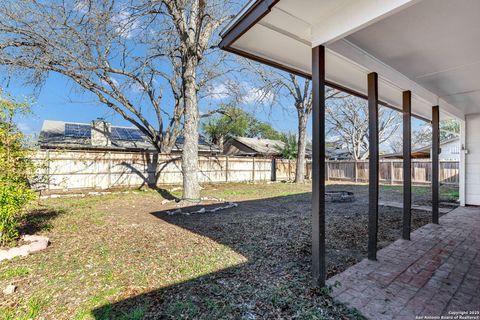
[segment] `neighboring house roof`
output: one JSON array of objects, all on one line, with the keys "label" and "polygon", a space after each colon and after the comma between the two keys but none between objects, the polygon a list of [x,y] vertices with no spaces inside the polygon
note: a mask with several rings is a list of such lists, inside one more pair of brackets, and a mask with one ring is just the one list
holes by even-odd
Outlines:
[{"label": "neighboring house roof", "polygon": [[[92,123],[84,123],[44,120],[39,137],[39,144],[41,148],[87,149],[103,149],[126,150],[144,150],[155,151],[154,147],[140,130],[134,127],[115,126],[111,126],[111,132],[108,138],[112,144],[108,146],[100,146],[92,145]],[[199,139],[199,152],[221,153],[217,146],[210,144],[201,137]],[[183,148],[184,137],[178,137],[173,151],[179,151]]]},{"label": "neighboring house roof", "polygon": [[[412,149],[411,155],[412,153],[412,158],[429,158],[430,156],[431,146],[427,146],[423,147],[420,147],[413,150]],[[395,153],[392,153],[380,155],[381,158],[403,158],[403,152],[399,152]],[[440,142],[440,148],[445,145],[450,143],[459,142],[459,137],[453,137],[453,138],[445,140]]]},{"label": "neighboring house roof", "polygon": [[231,137],[226,143],[226,145],[231,144],[236,142],[246,146],[248,151],[242,150],[237,153],[237,155],[257,155],[270,156],[279,155],[281,151],[284,147],[285,143],[279,140],[263,139],[259,138],[237,137]]},{"label": "neighboring house roof", "polygon": [[351,154],[349,150],[348,149],[338,148],[334,148],[326,147],[325,150],[326,157],[327,159],[340,160],[350,159],[351,158]]}]

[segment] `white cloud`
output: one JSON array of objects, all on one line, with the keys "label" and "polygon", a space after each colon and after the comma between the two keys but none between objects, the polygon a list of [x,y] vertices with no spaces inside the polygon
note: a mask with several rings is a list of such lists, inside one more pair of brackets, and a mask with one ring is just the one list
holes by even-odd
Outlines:
[{"label": "white cloud", "polygon": [[262,89],[250,87],[247,87],[246,93],[243,95],[242,99],[243,103],[248,104],[257,104],[268,105],[273,103],[274,99],[274,95],[272,92],[268,92]]},{"label": "white cloud", "polygon": [[228,87],[225,83],[219,83],[221,84],[213,85],[208,87],[207,90],[208,97],[212,99],[213,100],[220,100],[228,98],[230,95],[230,91]]},{"label": "white cloud", "polygon": [[115,86],[119,86],[119,84],[118,80],[114,79],[116,78],[110,77],[110,79]]},{"label": "white cloud", "polygon": [[132,92],[137,94],[142,93],[145,91],[143,87],[137,82],[133,82],[130,86],[130,88]]},{"label": "white cloud", "polygon": [[[114,86],[119,87],[119,81],[112,77],[109,77],[110,81],[112,82]],[[110,86],[110,84],[106,81],[102,79],[100,79],[100,82],[105,86]]]},{"label": "white cloud", "polygon": [[136,29],[137,29],[139,24],[137,20],[133,18],[132,19],[132,14],[126,10],[121,10],[118,14],[113,17],[112,20],[117,26],[115,29],[116,32],[120,34],[120,36],[125,37],[123,38],[129,39],[133,37]]},{"label": "white cloud", "polygon": [[239,84],[234,82],[230,82],[226,81],[226,82],[212,85],[207,88],[207,93],[208,97],[212,100],[221,100],[236,96],[241,96],[241,103],[249,105],[257,104],[266,105],[272,104],[274,100],[274,94],[265,90],[257,88],[252,87],[249,83],[244,82]]},{"label": "white cloud", "polygon": [[89,8],[89,1],[87,0],[78,0],[75,2],[74,9],[77,11],[83,14],[85,14],[88,12]]}]

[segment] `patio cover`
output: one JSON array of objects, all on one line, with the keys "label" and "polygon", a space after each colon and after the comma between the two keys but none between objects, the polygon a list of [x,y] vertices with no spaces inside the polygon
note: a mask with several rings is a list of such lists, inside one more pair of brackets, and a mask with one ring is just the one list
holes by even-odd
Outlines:
[{"label": "patio cover", "polygon": [[[411,114],[432,122],[432,223],[439,224],[439,117],[454,117],[460,120],[462,148],[465,142],[465,123],[471,141],[480,140],[480,129],[469,129],[468,125],[475,124],[475,113],[480,113],[480,18],[480,0],[287,0],[257,0],[249,3],[227,27],[222,34],[221,48],[260,62],[312,79],[313,122],[312,129],[313,162],[312,169],[312,266],[314,285],[324,286],[325,282],[325,233],[324,172],[325,86],[328,85],[367,99],[369,111],[369,195],[368,258],[376,261],[378,226],[379,163],[378,138],[378,104],[398,109],[403,115],[403,148],[404,200],[402,238],[409,241],[411,229]],[[465,169],[460,167],[460,203],[465,204],[465,196],[470,189],[471,199],[479,196],[477,178],[465,183]],[[477,172],[479,168],[476,162],[471,162],[470,172]],[[472,143],[473,154],[480,154]]]},{"label": "patio cover", "polygon": [[326,46],[326,78],[329,84],[364,97],[367,92],[366,74],[377,71],[379,78],[379,97],[382,104],[400,109],[402,104],[402,91],[412,90],[412,114],[425,119],[431,119],[431,107],[438,104],[443,117],[455,117],[463,120],[465,114],[480,112],[480,1],[476,0],[322,0],[252,0],[227,27],[222,34],[221,48],[306,77],[311,77],[311,48],[320,45]]}]

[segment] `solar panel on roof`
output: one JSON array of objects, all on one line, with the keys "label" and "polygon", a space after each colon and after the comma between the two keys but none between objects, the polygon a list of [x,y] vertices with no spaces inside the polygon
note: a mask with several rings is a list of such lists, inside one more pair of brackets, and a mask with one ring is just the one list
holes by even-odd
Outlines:
[{"label": "solar panel on roof", "polygon": [[111,138],[114,140],[122,140],[137,141],[141,141],[145,139],[140,131],[140,130],[132,128],[123,128],[113,127],[111,133]]},{"label": "solar panel on roof", "polygon": [[140,130],[134,129],[127,129],[129,134],[131,138],[131,139],[136,140],[143,140],[143,136]]},{"label": "solar panel on roof", "polygon": [[65,136],[69,137],[82,138],[90,138],[91,136],[91,126],[87,125],[76,124],[66,123],[65,126]]}]

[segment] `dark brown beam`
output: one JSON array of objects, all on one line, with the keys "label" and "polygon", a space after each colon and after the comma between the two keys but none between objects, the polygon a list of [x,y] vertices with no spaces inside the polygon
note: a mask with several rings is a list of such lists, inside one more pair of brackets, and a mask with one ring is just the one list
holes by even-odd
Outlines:
[{"label": "dark brown beam", "polygon": [[402,238],[406,240],[410,240],[411,226],[411,155],[411,91],[404,91],[402,96],[403,112],[403,225]]},{"label": "dark brown beam", "polygon": [[263,58],[258,56],[230,46],[226,46],[221,49],[230,52],[251,60],[270,66],[293,74],[310,80],[312,79],[311,75],[305,72],[299,70],[274,61]]},{"label": "dark brown beam", "polygon": [[325,76],[325,50],[324,46],[318,46],[312,49],[312,100],[313,104],[312,113],[312,266],[314,286],[323,287],[325,284],[326,275],[325,260],[325,93],[326,89]]},{"label": "dark brown beam", "polygon": [[[311,75],[303,71],[281,64],[252,54],[229,46],[221,48],[224,50],[266,65],[285,71],[304,78],[311,80]],[[368,96],[362,93],[334,82],[327,80],[325,82],[327,86],[332,88],[363,99],[368,100]],[[379,99],[378,104],[393,110],[400,111],[401,109],[394,106],[384,101],[380,100]],[[412,114],[412,118],[413,117],[431,124],[430,120],[418,115]]]},{"label": "dark brown beam", "polygon": [[432,151],[431,155],[432,165],[432,222],[438,225],[439,221],[439,159],[440,147],[439,124],[440,117],[439,112],[439,106],[433,106],[432,109]]},{"label": "dark brown beam", "polygon": [[377,73],[370,73],[368,76],[368,99],[369,121],[369,210],[368,231],[369,235],[368,242],[368,258],[371,260],[376,260],[377,246],[378,222],[378,209],[379,187],[379,148],[378,125],[378,77]]}]

